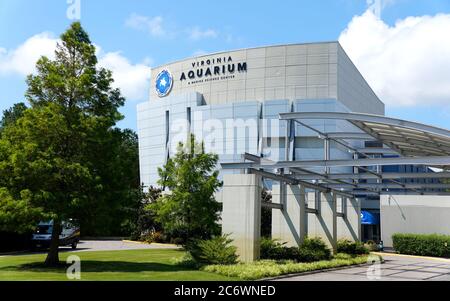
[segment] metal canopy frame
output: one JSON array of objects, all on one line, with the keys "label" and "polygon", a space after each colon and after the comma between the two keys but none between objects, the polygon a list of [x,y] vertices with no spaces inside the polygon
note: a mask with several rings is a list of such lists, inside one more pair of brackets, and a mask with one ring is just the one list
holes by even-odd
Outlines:
[{"label": "metal canopy frame", "polygon": [[286,113],[280,114],[280,120],[312,120],[317,119],[346,120],[376,140],[381,142],[404,156],[423,156],[450,155],[450,131],[440,128],[409,121],[376,115],[355,113],[311,112],[303,112],[299,113]]},{"label": "metal canopy frame", "polygon": [[[301,113],[280,113],[280,120],[287,121],[286,142],[286,161],[275,162],[250,154],[244,154],[243,162],[221,163],[223,169],[244,170],[248,173],[258,174],[266,178],[278,181],[283,184],[295,184],[302,185],[307,188],[323,192],[332,192],[347,198],[366,197],[374,195],[392,194],[450,195],[450,184],[441,181],[450,177],[450,172],[390,173],[382,172],[381,166],[411,165],[416,166],[447,168],[450,164],[450,131],[443,129],[418,123],[376,115],[352,113],[314,112],[303,112]],[[291,129],[294,122],[314,132],[324,141],[324,160],[292,160],[291,147],[292,134]],[[339,120],[348,122],[356,127],[354,132],[330,133],[324,133],[308,124],[312,120]],[[334,160],[330,158],[330,142],[340,145],[353,154],[353,159],[343,160]],[[353,140],[376,141],[387,147],[354,148],[348,143]],[[353,173],[332,173],[334,167],[353,167]],[[440,179],[438,183],[427,183],[427,179]],[[324,172],[317,172],[318,168]],[[404,179],[409,179],[408,184]],[[386,155],[391,157],[380,157]]]}]

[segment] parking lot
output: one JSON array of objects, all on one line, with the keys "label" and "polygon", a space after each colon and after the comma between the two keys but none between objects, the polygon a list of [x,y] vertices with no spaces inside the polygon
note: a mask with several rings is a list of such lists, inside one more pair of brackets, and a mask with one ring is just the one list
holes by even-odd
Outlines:
[{"label": "parking lot", "polygon": [[[127,241],[117,240],[81,240],[78,245],[76,250],[72,250],[70,246],[68,247],[60,247],[60,251],[65,252],[75,252],[98,251],[111,251],[149,249],[175,249],[180,248],[173,245],[159,244],[147,244]],[[0,254],[0,256],[17,255],[21,255],[41,253],[46,253],[46,251],[33,252],[29,251],[25,251],[23,252],[15,252]]]},{"label": "parking lot", "polygon": [[[91,251],[103,251],[126,250],[149,249],[166,249],[171,248],[169,249],[179,248],[176,246],[171,245],[155,244],[148,244],[133,242],[118,240],[83,240],[79,242],[76,252]],[[73,251],[69,248],[63,248],[66,249]]]}]

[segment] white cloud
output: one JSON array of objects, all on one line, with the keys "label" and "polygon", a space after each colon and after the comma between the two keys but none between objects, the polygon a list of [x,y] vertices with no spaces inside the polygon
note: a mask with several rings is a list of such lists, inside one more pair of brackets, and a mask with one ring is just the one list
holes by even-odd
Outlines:
[{"label": "white cloud", "polygon": [[[217,30],[209,28],[204,29],[199,26],[196,26],[180,28],[180,27],[172,24],[172,28],[168,29],[165,21],[162,16],[158,16],[150,17],[141,15],[134,13],[127,18],[125,22],[125,26],[133,29],[145,32],[149,34],[154,37],[163,37],[173,38],[179,36],[187,36],[187,38],[191,40],[196,41],[204,39],[211,39],[218,38],[220,34]],[[231,41],[232,37],[230,34],[226,38],[227,41]]]},{"label": "white cloud", "polygon": [[53,38],[52,33],[44,32],[33,36],[27,40],[16,49],[8,50],[4,48],[0,48],[0,75],[16,74],[25,75],[35,72],[35,64],[41,56],[46,56],[50,58],[54,58],[54,52],[58,39]]},{"label": "white cloud", "polygon": [[121,55],[120,52],[111,52],[102,56],[99,60],[99,65],[112,71],[115,81],[113,86],[120,88],[123,95],[130,100],[146,100],[148,93],[148,87],[150,79],[150,67],[148,67],[149,60],[147,59],[143,64],[131,64],[128,59]]},{"label": "white cloud", "polygon": [[202,29],[198,27],[194,27],[194,28],[188,30],[189,38],[193,40],[207,39],[210,38],[217,38],[219,34],[218,33],[218,32],[212,29],[210,29],[202,30]]},{"label": "white cloud", "polygon": [[136,14],[132,14],[125,22],[126,26],[131,28],[148,32],[151,36],[163,36],[167,32],[163,28],[163,18],[160,16],[152,17],[152,18]]},{"label": "white cloud", "polygon": [[[150,77],[150,68],[151,60],[147,58],[141,63],[133,64],[119,52],[102,52],[100,45],[96,45],[96,54],[99,60],[99,65],[113,71],[114,82],[114,86],[120,88],[124,96],[129,100],[134,100],[141,101],[147,99],[149,79]],[[44,55],[52,59],[54,58],[54,53],[57,44],[60,40],[53,37],[51,33],[44,32],[33,36],[14,49],[7,49],[0,47],[0,77],[14,75],[25,76],[36,72],[35,67],[37,60]]]},{"label": "white cloud", "polygon": [[339,41],[375,91],[386,104],[395,106],[431,105],[448,104],[450,100],[450,41],[447,37],[450,30],[450,14],[440,14],[432,16],[409,17],[399,20],[392,26],[388,25],[375,15],[372,9],[368,9],[364,14],[354,17],[340,37]]}]

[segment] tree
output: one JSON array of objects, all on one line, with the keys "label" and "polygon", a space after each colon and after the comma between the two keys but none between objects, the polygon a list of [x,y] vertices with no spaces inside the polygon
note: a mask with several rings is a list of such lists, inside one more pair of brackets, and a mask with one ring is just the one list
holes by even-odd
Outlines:
[{"label": "tree", "polygon": [[[96,151],[95,168],[101,175],[103,190],[97,201],[83,208],[79,208],[80,212],[76,213],[79,217],[83,234],[90,236],[100,235],[127,236],[133,233],[136,219],[135,215],[138,210],[144,214],[142,199],[145,199],[139,180],[139,168],[138,139],[135,132],[128,129],[122,130],[115,128],[110,131],[110,137],[102,144],[104,149]],[[9,198],[3,198],[4,207],[0,208],[0,230],[5,231],[12,228],[19,235],[21,229],[34,230],[37,216],[29,221],[29,225],[24,225],[25,219],[19,219],[23,223],[12,223],[13,227],[10,227],[11,218],[3,218],[3,224],[1,216],[2,212],[11,217],[16,210],[12,210],[14,203],[9,203],[6,207],[6,200],[12,200]],[[16,121],[22,118],[27,107],[22,102],[4,111],[1,123],[5,126],[14,126]],[[6,177],[0,176],[0,187],[8,187],[7,183],[1,183]],[[0,152],[0,162],[5,162],[6,158],[1,159],[7,152]]]},{"label": "tree", "polygon": [[137,202],[137,206],[127,207],[127,218],[124,226],[128,227],[128,231],[131,235],[131,239],[136,240],[140,240],[147,234],[153,232],[158,232],[162,231],[162,227],[156,220],[156,216],[154,211],[148,208],[152,204],[156,202],[161,196],[162,190],[154,187],[150,187],[148,191],[144,193],[142,189],[140,198],[136,198]]},{"label": "tree", "polygon": [[6,188],[0,188],[0,230],[22,234],[33,230],[40,219],[46,215],[42,208],[38,208],[31,206],[31,201],[32,195],[30,191],[22,191],[19,199],[14,199]]},{"label": "tree", "polygon": [[0,122],[0,133],[2,132],[3,128],[7,126],[15,123],[19,118],[23,116],[24,113],[27,108],[25,104],[22,102],[20,103],[14,104],[13,107],[3,111],[3,115],[2,118]]},{"label": "tree", "polygon": [[82,208],[81,228],[84,234],[94,236],[98,235],[107,236],[129,236],[133,231],[134,214],[142,205],[143,195],[139,177],[139,166],[138,139],[136,133],[131,130],[121,130],[116,128],[109,132],[111,134],[105,142],[98,146],[96,153],[92,155],[95,165],[96,173],[101,177],[102,189],[95,197],[96,201],[89,206]]},{"label": "tree", "polygon": [[[261,236],[264,237],[271,237],[272,227],[272,209],[263,206],[261,210]],[[262,203],[271,203],[272,201],[272,193],[265,188],[262,190],[261,197]]]},{"label": "tree", "polygon": [[61,37],[61,42],[57,47],[55,61],[43,56],[36,64],[37,74],[28,76],[27,80],[28,88],[26,97],[31,106],[16,122],[14,126],[8,126],[3,130],[0,145],[0,187],[7,188],[9,197],[16,202],[25,201],[23,210],[38,210],[53,220],[54,224],[50,247],[45,263],[50,266],[59,265],[58,243],[62,220],[74,217],[83,217],[84,212],[92,212],[92,208],[102,208],[112,195],[116,196],[130,193],[130,189],[123,189],[136,179],[129,178],[125,185],[113,186],[122,179],[113,172],[117,167],[117,161],[110,161],[117,153],[117,148],[109,148],[120,144],[120,139],[114,139],[127,134],[114,129],[117,122],[123,118],[118,109],[125,101],[119,90],[112,88],[113,79],[110,71],[96,66],[95,48],[79,22],[75,22]]},{"label": "tree", "polygon": [[218,156],[213,154],[205,153],[203,145],[197,143],[193,134],[186,145],[180,143],[178,147],[176,155],[168,160],[164,167],[158,170],[160,178],[158,184],[166,188],[169,192],[160,197],[156,203],[150,205],[150,209],[156,213],[156,220],[161,223],[165,233],[172,237],[180,238],[182,243],[186,243],[190,239],[200,238],[203,239],[208,239],[215,235],[220,234],[220,226],[217,224],[220,218],[221,204],[216,201],[214,194],[222,186],[222,182],[218,180],[219,173],[216,168],[218,160]]}]

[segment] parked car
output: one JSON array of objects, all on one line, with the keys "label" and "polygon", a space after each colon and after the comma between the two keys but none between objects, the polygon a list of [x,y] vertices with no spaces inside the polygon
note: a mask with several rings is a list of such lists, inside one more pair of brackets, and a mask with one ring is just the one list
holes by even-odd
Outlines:
[{"label": "parked car", "polygon": [[[73,220],[68,221],[62,221],[62,228],[61,232],[59,236],[59,246],[71,246],[72,249],[76,249],[80,239],[80,229]],[[37,227],[35,232],[32,236],[32,245],[34,249],[45,249],[49,248],[53,231],[53,221],[48,222],[40,222]]]}]

